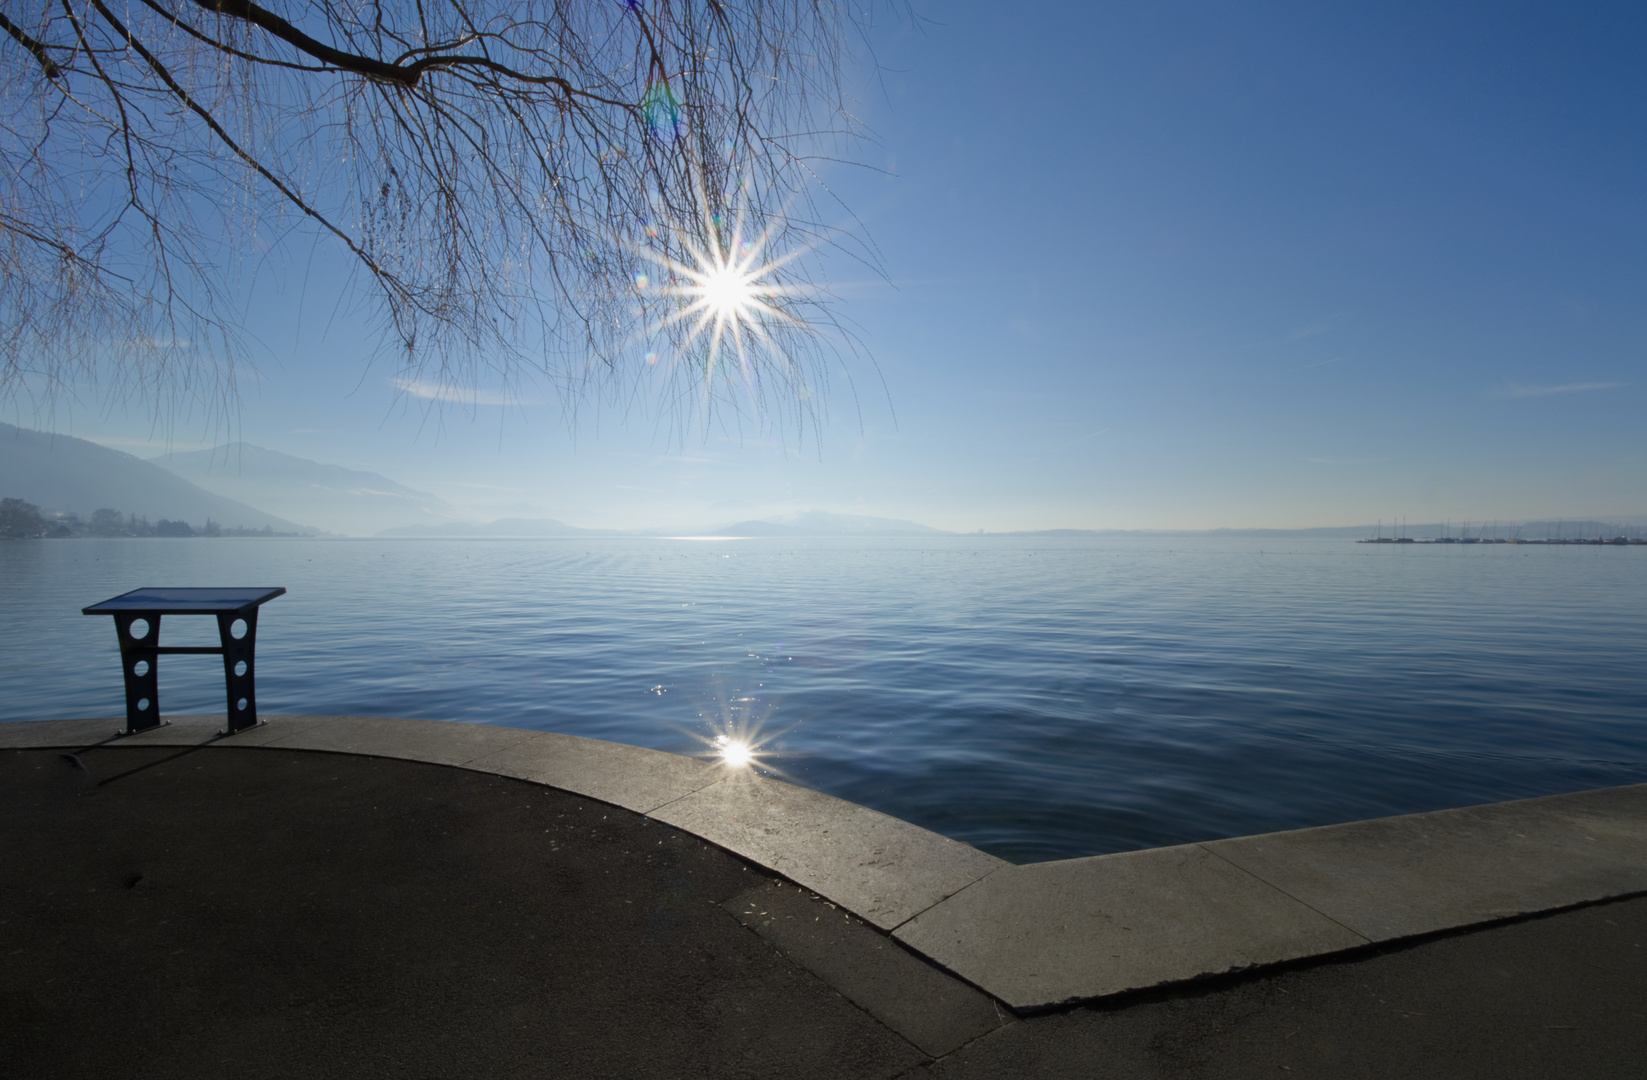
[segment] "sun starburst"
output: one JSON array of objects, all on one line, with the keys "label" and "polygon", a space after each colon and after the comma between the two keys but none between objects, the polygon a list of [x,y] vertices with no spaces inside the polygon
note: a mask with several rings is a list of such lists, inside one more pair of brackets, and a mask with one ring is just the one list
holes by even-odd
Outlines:
[{"label": "sun starburst", "polygon": [[733,768],[739,768],[750,764],[755,758],[755,751],[746,741],[721,734],[714,739],[717,754],[726,765]]},{"label": "sun starburst", "polygon": [[[784,280],[783,268],[805,252],[803,248],[770,258],[771,229],[746,237],[744,208],[741,204],[729,225],[730,207],[717,211],[701,192],[695,229],[673,221],[664,222],[674,239],[679,257],[644,246],[636,252],[664,270],[655,292],[671,301],[662,318],[648,329],[650,335],[681,328],[678,351],[687,355],[702,347],[702,380],[706,394],[727,357],[732,358],[747,384],[759,380],[759,367],[779,367],[786,381],[805,383],[784,339],[788,332],[813,333],[815,328],[789,310],[785,300],[811,300],[814,289]],[[650,288],[648,275],[636,275],[637,289]]]}]

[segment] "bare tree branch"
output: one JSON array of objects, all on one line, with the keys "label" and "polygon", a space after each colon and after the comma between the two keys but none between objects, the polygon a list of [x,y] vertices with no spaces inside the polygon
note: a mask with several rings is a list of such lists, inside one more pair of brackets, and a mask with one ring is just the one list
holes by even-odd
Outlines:
[{"label": "bare tree branch", "polygon": [[44,45],[29,35],[0,12],[0,27],[34,56],[47,78],[56,79],[60,73],[58,66],[50,57]]},{"label": "bare tree branch", "polygon": [[[404,373],[460,384],[541,376],[574,400],[603,388],[661,380],[654,401],[695,400],[804,421],[821,400],[831,358],[816,329],[836,325],[815,252],[837,242],[827,218],[851,219],[815,175],[817,164],[846,156],[861,133],[841,92],[855,10],[834,0],[291,0],[277,12],[250,0],[194,0],[188,19],[173,0],[1,0],[0,23],[15,46],[0,53],[0,398],[100,380],[108,391],[172,401],[180,393],[228,394],[245,352],[238,332],[249,267],[266,265],[269,237],[322,237],[360,273],[355,295],[380,317],[384,344]],[[702,334],[688,317],[694,259],[759,242],[771,323],[748,333]],[[731,367],[716,358],[722,338],[753,350]]]}]

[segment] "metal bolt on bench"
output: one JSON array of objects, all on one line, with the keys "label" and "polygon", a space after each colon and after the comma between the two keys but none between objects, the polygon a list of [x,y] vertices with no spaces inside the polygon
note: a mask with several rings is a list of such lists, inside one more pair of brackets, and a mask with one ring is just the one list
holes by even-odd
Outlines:
[{"label": "metal bolt on bench", "polygon": [[[140,588],[83,609],[83,614],[112,614],[118,634],[126,697],[127,720],[123,734],[133,734],[163,726],[158,704],[157,658],[163,654],[219,654],[223,656],[227,694],[226,735],[257,726],[254,655],[258,609],[264,603],[286,592],[285,588]],[[158,645],[161,616],[184,614],[214,615],[218,622],[221,647],[162,647]],[[237,623],[243,628],[238,636],[233,632]]]}]

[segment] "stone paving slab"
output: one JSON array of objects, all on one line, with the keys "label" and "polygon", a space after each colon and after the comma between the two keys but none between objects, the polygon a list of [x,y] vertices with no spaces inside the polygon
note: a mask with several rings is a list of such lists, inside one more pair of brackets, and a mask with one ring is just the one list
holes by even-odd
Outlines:
[{"label": "stone paving slab", "polygon": [[1033,1016],[1002,1028],[900,1080],[1603,1080],[1643,1080],[1647,1066],[1647,897],[1603,904],[1432,938],[1418,945],[1371,947],[1334,962],[1289,966],[1191,992],[1163,993]]},{"label": "stone paving slab", "polygon": [[452,765],[461,765],[534,737],[541,733],[523,729],[479,724],[372,717],[341,717],[270,742],[282,749],[302,749],[375,756]]},{"label": "stone paving slab", "polygon": [[337,717],[302,715],[263,716],[264,723],[231,736],[220,736],[227,720],[224,714],[187,714],[168,717],[163,725],[130,736],[122,734],[125,719],[113,717],[49,721],[0,723],[0,748],[82,748],[94,745],[155,746],[192,746],[222,738],[226,745],[257,746],[266,744],[331,721]]},{"label": "stone paving slab", "polygon": [[798,887],[771,882],[722,904],[724,909],[787,956],[931,1057],[941,1057],[1015,1019],[989,997],[905,951],[897,943],[831,903]]},{"label": "stone paving slab", "polygon": [[1363,946],[1367,940],[1195,844],[1121,854],[1010,867],[995,872],[895,931],[897,938],[1019,1010],[1034,1009]]},{"label": "stone paving slab", "polygon": [[778,781],[742,774],[709,786],[652,812],[650,816],[707,839],[840,903],[879,928],[889,930],[973,882],[1010,864],[959,842],[858,805]]},{"label": "stone paving slab", "polygon": [[265,722],[256,727],[227,736],[216,736],[214,732],[221,731],[225,723],[225,716],[219,715],[203,718],[212,722],[211,727],[217,742],[213,744],[228,747],[261,747],[277,742],[298,733],[346,718],[339,716],[313,715],[265,715],[260,718]]},{"label": "stone paving slab", "polygon": [[645,814],[725,778],[726,767],[694,758],[639,747],[554,733],[543,733],[467,763],[467,768],[519,778],[581,794]]},{"label": "stone paving slab", "polygon": [[0,723],[0,748],[9,749],[61,748],[80,748],[112,738],[124,725],[124,720],[112,718],[88,718],[47,721],[25,721]]},{"label": "stone paving slab", "polygon": [[197,714],[170,717],[164,726],[128,736],[122,735],[106,746],[196,746],[209,743],[247,747],[263,746],[342,718],[323,716],[265,716],[259,725],[231,735],[222,735],[227,720],[224,714]]},{"label": "stone paving slab", "polygon": [[1643,784],[1210,842],[1201,845],[1373,941],[1385,941],[1647,891],[1647,784]]}]

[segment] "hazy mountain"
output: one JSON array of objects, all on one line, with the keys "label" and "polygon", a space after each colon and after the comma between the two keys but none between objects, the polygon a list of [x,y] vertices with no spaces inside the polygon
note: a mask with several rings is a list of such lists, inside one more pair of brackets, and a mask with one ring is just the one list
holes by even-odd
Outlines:
[{"label": "hazy mountain", "polygon": [[[981,535],[1020,537],[1159,537],[1163,538],[1207,536],[1263,538],[1267,537],[1284,538],[1358,539],[1375,534],[1378,525],[1330,526],[1283,529],[1259,528],[1217,528],[1205,530],[1165,529],[1060,529],[1024,530],[996,533],[985,533]],[[1415,524],[1403,527],[1402,535],[1427,536],[1431,534],[1420,531],[1439,527]],[[1386,523],[1382,527],[1383,535],[1389,535],[1391,527]]]},{"label": "hazy mountain", "polygon": [[330,531],[353,535],[372,535],[396,526],[444,524],[462,518],[461,511],[433,495],[411,489],[380,475],[317,462],[244,443],[234,443],[208,450],[168,454],[151,460],[155,463],[211,492],[267,508],[274,513],[313,522]]},{"label": "hazy mountain", "polygon": [[455,522],[438,525],[413,525],[386,529],[376,534],[385,537],[536,537],[616,535],[608,532],[578,528],[550,518],[506,518],[483,524]]},{"label": "hazy mountain", "polygon": [[1378,536],[1410,537],[1416,540],[1451,537],[1544,539],[1548,537],[1584,538],[1601,536],[1612,537],[1628,530],[1632,536],[1647,522],[1647,515],[1625,515],[1600,520],[1590,519],[1543,520],[1529,521],[1462,519],[1439,522],[1407,522],[1392,524],[1389,520],[1361,526],[1305,528],[1286,530],[1230,529],[1210,530],[1214,534],[1249,536],[1305,536],[1356,539]]},{"label": "hazy mountain", "polygon": [[711,530],[705,535],[736,536],[844,536],[949,535],[943,531],[911,521],[865,516],[836,514],[822,511],[807,511],[767,519],[746,521]]},{"label": "hazy mountain", "polygon": [[1647,515],[1622,515],[1601,519],[1580,519],[1521,521],[1460,519],[1440,522],[1405,522],[1393,524],[1389,520],[1354,526],[1329,526],[1282,529],[1248,528],[1218,528],[1207,530],[1114,530],[1056,529],[983,534],[999,536],[1118,536],[1141,537],[1220,536],[1255,538],[1311,538],[1356,540],[1377,536],[1397,536],[1425,540],[1441,537],[1509,538],[1518,537],[1525,539],[1611,537],[1627,533],[1631,536],[1641,535],[1647,527]]},{"label": "hazy mountain", "polygon": [[527,537],[574,536],[590,537],[631,535],[636,536],[848,536],[949,535],[915,522],[873,517],[835,514],[821,511],[810,511],[762,520],[752,520],[731,525],[694,529],[599,530],[575,527],[554,519],[540,518],[507,518],[483,524],[454,523],[398,527],[381,531],[379,535],[387,537],[419,537],[504,536]]},{"label": "hazy mountain", "polygon": [[209,518],[226,527],[269,528],[285,533],[315,530],[204,489],[153,463],[82,439],[20,428],[0,422],[0,497],[19,497],[49,512],[75,513],[86,519],[97,509],[106,508],[150,518],[185,521],[199,529]]}]

